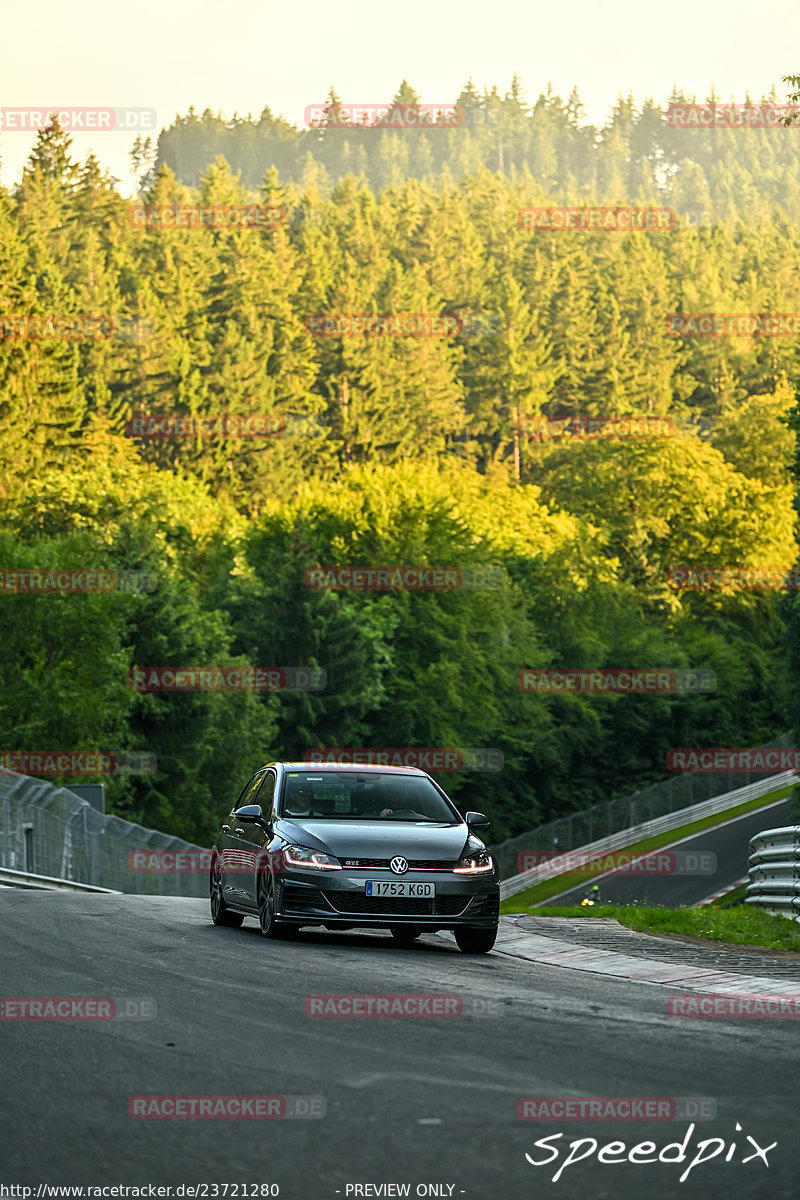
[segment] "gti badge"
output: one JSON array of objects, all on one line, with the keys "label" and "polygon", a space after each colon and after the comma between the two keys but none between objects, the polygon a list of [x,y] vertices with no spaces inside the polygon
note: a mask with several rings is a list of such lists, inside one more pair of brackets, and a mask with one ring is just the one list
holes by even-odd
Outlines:
[{"label": "gti badge", "polygon": [[403,856],[395,856],[390,863],[391,870],[397,874],[402,874],[408,871],[408,862]]}]

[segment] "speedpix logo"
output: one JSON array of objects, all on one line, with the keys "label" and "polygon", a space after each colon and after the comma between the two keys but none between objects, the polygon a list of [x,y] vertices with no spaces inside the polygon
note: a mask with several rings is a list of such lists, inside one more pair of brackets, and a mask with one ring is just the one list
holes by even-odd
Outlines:
[{"label": "speedpix logo", "polygon": [[[552,1182],[557,1182],[567,1167],[596,1156],[597,1163],[608,1165],[662,1163],[684,1164],[689,1156],[689,1148],[692,1144],[693,1157],[679,1178],[682,1184],[694,1168],[715,1159],[726,1151],[723,1161],[727,1164],[743,1165],[755,1160],[762,1162],[765,1167],[769,1168],[768,1155],[777,1145],[777,1141],[763,1147],[749,1133],[744,1144],[735,1138],[730,1145],[721,1137],[698,1140],[696,1151],[692,1143],[696,1125],[691,1123],[682,1141],[670,1142],[659,1151],[654,1141],[643,1141],[632,1146],[629,1151],[626,1141],[611,1141],[601,1146],[595,1138],[582,1138],[568,1142],[569,1152],[560,1164],[552,1177]],[[545,1152],[549,1157],[534,1157],[526,1151],[525,1158],[533,1167],[550,1166],[558,1162],[564,1143],[558,1142],[565,1135],[560,1132],[535,1141],[534,1148]],[[736,1132],[742,1132],[742,1125],[737,1121],[735,1125]],[[737,1150],[742,1157],[737,1160]]]}]

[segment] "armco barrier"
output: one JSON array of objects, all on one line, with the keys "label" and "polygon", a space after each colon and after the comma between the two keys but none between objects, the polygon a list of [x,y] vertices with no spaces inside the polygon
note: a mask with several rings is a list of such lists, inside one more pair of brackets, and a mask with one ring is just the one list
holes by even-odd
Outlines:
[{"label": "armco barrier", "polygon": [[0,868],[33,879],[37,876],[50,878],[53,886],[77,883],[118,892],[191,897],[208,896],[208,875],[201,869],[186,873],[129,870],[129,852],[144,850],[199,850],[189,842],[100,812],[66,788],[57,788],[49,782],[2,770],[0,774]]},{"label": "armco barrier", "polygon": [[[519,854],[537,851],[574,851],[625,830],[629,831],[657,818],[680,811],[763,780],[763,771],[745,769],[741,771],[706,772],[702,771],[681,772],[627,795],[588,808],[580,809],[516,835],[491,848],[502,879],[517,875]],[[794,732],[789,731],[756,750],[783,749],[795,744]]]},{"label": "armco barrier", "polygon": [[749,882],[744,902],[776,915],[782,915],[800,922],[800,825],[764,830],[750,839]]},{"label": "armco barrier", "polygon": [[[598,855],[625,848],[645,839],[677,828],[703,818],[721,813],[776,790],[789,786],[795,782],[797,776],[792,772],[785,772],[777,775],[766,777],[746,786],[633,827],[627,828],[604,839],[570,850],[569,855]],[[555,861],[543,863],[536,867],[501,881],[500,887],[501,900],[514,895],[533,885],[563,873],[563,866]]]},{"label": "armco barrier", "polygon": [[98,887],[83,883],[0,867],[0,886],[17,888],[29,890],[61,890],[81,892],[108,894],[120,894],[117,890]]}]

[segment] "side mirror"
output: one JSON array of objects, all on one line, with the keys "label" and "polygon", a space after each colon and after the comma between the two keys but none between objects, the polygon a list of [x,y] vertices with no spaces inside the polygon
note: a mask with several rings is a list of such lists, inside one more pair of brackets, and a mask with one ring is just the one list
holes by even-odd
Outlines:
[{"label": "side mirror", "polygon": [[491,823],[489,818],[480,812],[470,811],[465,814],[465,821],[470,829],[477,831],[483,831],[489,828]]},{"label": "side mirror", "polygon": [[263,824],[262,811],[261,806],[256,803],[251,805],[246,805],[235,811],[234,816],[236,820],[244,824]]}]

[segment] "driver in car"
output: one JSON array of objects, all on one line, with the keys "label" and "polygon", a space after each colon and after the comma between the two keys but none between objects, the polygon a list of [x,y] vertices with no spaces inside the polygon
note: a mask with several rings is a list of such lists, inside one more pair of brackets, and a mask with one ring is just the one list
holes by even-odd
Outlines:
[{"label": "driver in car", "polygon": [[301,785],[296,790],[287,804],[284,815],[288,817],[302,818],[311,815],[311,805],[313,798],[313,793],[311,789]]},{"label": "driver in car", "polygon": [[386,793],[384,789],[383,805],[380,809],[378,816],[383,817],[390,817],[396,812],[404,810],[408,807],[407,802],[401,797],[396,798],[391,798],[387,804]]}]

